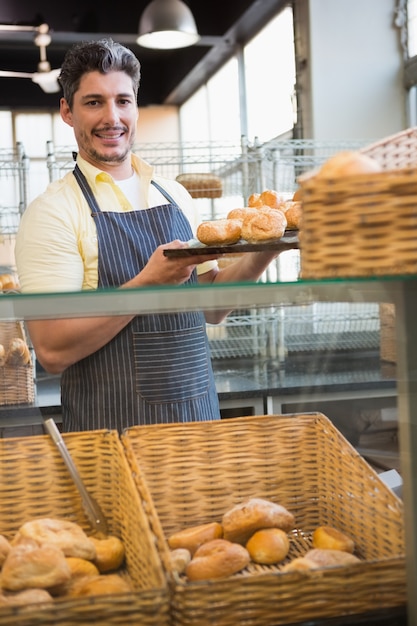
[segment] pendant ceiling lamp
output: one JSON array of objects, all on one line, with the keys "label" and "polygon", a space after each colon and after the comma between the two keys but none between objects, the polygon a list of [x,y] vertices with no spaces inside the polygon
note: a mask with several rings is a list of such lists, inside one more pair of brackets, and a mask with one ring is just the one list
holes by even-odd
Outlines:
[{"label": "pendant ceiling lamp", "polygon": [[181,0],[152,0],[145,9],[140,19],[139,24],[137,43],[141,46],[156,49],[172,49],[186,47],[193,45],[200,39],[194,18],[188,6]]}]

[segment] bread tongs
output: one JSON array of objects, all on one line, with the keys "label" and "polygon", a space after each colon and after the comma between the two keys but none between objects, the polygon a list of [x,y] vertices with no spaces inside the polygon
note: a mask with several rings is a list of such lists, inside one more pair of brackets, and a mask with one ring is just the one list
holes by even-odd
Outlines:
[{"label": "bread tongs", "polygon": [[104,534],[108,534],[107,521],[99,505],[87,490],[76,467],[60,432],[53,418],[44,419],[44,424],[47,431],[51,437],[61,455],[66,466],[69,471],[82,499],[83,507],[90,523],[94,530]]}]

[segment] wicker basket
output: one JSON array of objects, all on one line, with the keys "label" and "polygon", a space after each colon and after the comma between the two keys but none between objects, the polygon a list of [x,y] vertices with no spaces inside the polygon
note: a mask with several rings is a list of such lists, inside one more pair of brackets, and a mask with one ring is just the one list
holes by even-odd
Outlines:
[{"label": "wicker basket", "polygon": [[[404,606],[406,602],[406,582],[404,548],[403,507],[401,502],[323,414],[243,417],[210,422],[135,427],[127,430],[122,439],[141,498],[152,501],[155,510],[149,509],[161,556],[172,582],[172,617],[174,626],[234,626],[241,624],[252,626],[280,625],[321,618],[356,614],[380,608]],[[226,579],[190,583],[170,570],[166,538],[172,533],[190,526],[211,521],[220,521],[225,510],[249,497],[261,497],[283,504],[295,514],[296,530],[291,533],[290,556],[279,566],[250,566],[242,572]],[[302,572],[282,573],[280,568],[290,558],[304,554],[312,544],[312,531],[321,524],[332,525],[343,529],[355,539],[356,551],[362,562],[352,566],[329,569],[307,574]]]},{"label": "wicker basket", "polygon": [[[10,405],[26,403],[32,403],[35,397],[34,374],[34,365],[32,360],[28,365],[15,366],[9,365],[0,366],[0,405]],[[6,350],[11,340],[16,338],[26,339],[22,322],[0,322],[0,344],[4,346]]]},{"label": "wicker basket", "polygon": [[417,129],[413,128],[389,137],[360,150],[378,161],[384,170],[380,173],[356,175],[340,179],[322,179],[317,175],[300,181],[303,192],[303,224],[300,233],[300,254],[301,276],[307,278],[347,277],[417,273],[417,212],[415,202],[417,190]]},{"label": "wicker basket", "polygon": [[[0,626],[7,626],[89,626],[93,623],[103,626],[134,624],[138,626],[163,626],[169,624],[169,598],[165,577],[145,512],[134,485],[118,435],[114,430],[64,434],[64,439],[86,485],[103,510],[109,524],[109,533],[121,537],[126,551],[126,565],[120,573],[131,581],[133,593],[104,596],[56,599],[48,604],[8,608],[0,606]],[[21,524],[35,517],[61,517],[80,524],[88,534],[92,533],[75,486],[55,446],[49,436],[0,439],[0,494],[1,512],[0,533],[11,539]]]},{"label": "wicker basket", "polygon": [[191,174],[180,174],[175,179],[185,187],[193,198],[220,198],[222,195],[222,182],[220,178],[213,174],[207,173],[195,173]]}]

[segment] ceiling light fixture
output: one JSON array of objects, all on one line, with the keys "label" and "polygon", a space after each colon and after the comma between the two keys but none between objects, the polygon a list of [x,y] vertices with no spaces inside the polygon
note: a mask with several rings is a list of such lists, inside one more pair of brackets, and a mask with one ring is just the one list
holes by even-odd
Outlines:
[{"label": "ceiling light fixture", "polygon": [[139,21],[139,35],[136,41],[141,46],[156,49],[173,49],[187,47],[193,45],[199,41],[199,36],[194,18],[188,6],[181,0],[152,0],[145,9]]},{"label": "ceiling light fixture", "polygon": [[60,91],[60,86],[57,79],[61,69],[56,69],[52,70],[49,62],[47,59],[46,49],[52,41],[49,32],[49,26],[46,24],[42,24],[36,27],[13,25],[0,25],[0,31],[32,31],[36,32],[34,40],[35,45],[39,48],[40,59],[37,67],[38,71],[33,73],[12,71],[0,70],[0,77],[13,78],[30,78],[34,83],[39,85],[44,92],[49,93],[55,93]]}]

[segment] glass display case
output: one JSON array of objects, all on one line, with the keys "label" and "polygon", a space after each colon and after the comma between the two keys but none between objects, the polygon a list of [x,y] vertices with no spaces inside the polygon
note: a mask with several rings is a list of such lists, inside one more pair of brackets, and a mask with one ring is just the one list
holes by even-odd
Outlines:
[{"label": "glass display case", "polygon": [[[114,290],[104,290],[95,292],[42,294],[37,295],[7,294],[0,295],[0,321],[10,321],[133,314],[168,313],[173,311],[208,310],[218,309],[267,311],[270,317],[272,311],[279,313],[280,307],[288,305],[300,307],[317,303],[344,302],[349,303],[391,303],[395,305],[396,330],[396,376],[398,412],[399,447],[403,485],[403,498],[405,507],[406,561],[408,592],[407,617],[409,626],[417,624],[417,601],[414,591],[417,587],[417,526],[414,522],[417,518],[417,350],[416,324],[414,319],[417,308],[417,275],[391,277],[341,280],[301,280],[283,283],[229,284],[211,286],[207,285]],[[367,389],[365,380],[364,395]]]}]

